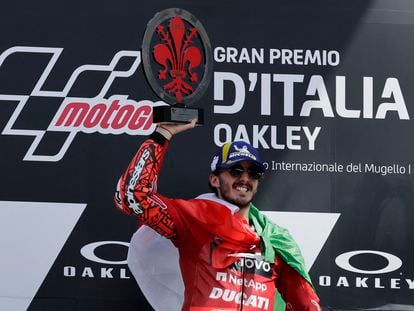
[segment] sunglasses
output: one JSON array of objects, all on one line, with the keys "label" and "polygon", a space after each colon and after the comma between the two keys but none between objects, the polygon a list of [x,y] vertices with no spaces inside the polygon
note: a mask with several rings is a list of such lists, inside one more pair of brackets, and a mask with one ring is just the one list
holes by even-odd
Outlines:
[{"label": "sunglasses", "polygon": [[258,180],[262,178],[264,174],[258,167],[252,166],[247,169],[247,171],[240,165],[235,165],[233,166],[232,166],[227,169],[229,173],[232,177],[238,177],[242,176],[243,173],[247,172],[249,178],[256,180]]}]

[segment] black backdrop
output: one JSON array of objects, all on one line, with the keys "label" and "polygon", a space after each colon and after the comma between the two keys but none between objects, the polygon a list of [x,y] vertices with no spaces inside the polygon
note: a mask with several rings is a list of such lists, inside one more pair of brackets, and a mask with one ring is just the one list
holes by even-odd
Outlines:
[{"label": "black backdrop", "polygon": [[[112,197],[117,180],[139,145],[153,128],[128,132],[125,127],[117,130],[77,125],[57,126],[57,119],[62,113],[62,104],[77,101],[110,105],[114,99],[139,107],[158,101],[146,83],[139,60],[139,52],[146,25],[155,13],[169,7],[185,8],[201,20],[209,35],[215,55],[213,80],[204,98],[196,105],[205,109],[206,125],[174,138],[165,161],[159,184],[159,191],[167,196],[190,198],[207,191],[207,176],[212,155],[225,137],[248,139],[258,147],[268,165],[268,172],[255,201],[262,210],[340,215],[334,226],[330,228],[310,271],[323,306],[335,310],[351,309],[414,310],[413,234],[410,226],[413,219],[413,193],[412,162],[414,147],[411,139],[414,95],[412,86],[414,21],[413,4],[407,1],[193,1],[115,1],[73,1],[61,3],[54,1],[18,1],[0,3],[0,145],[2,185],[0,189],[1,232],[0,310],[151,310],[124,264],[129,239],[135,228],[135,220],[121,214],[113,208]],[[233,81],[220,81],[229,74],[243,82],[245,88],[236,90]],[[89,257],[80,251],[85,245],[102,242]],[[225,113],[240,95],[245,96],[238,111]],[[50,264],[37,275],[43,257],[48,257]],[[263,51],[263,61],[253,58],[251,50]],[[121,51],[130,51],[111,66],[114,56]],[[320,233],[316,222],[308,237]],[[310,144],[306,131],[314,135],[314,147]],[[21,288],[22,282],[34,283],[30,289]],[[54,246],[48,242],[61,235]],[[282,57],[269,59],[279,51]]]}]

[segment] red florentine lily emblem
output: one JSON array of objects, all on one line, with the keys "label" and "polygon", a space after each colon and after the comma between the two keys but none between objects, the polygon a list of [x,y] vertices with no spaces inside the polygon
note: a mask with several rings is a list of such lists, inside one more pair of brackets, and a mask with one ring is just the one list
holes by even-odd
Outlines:
[{"label": "red florentine lily emblem", "polygon": [[158,77],[161,80],[173,80],[164,85],[164,89],[168,92],[174,95],[178,103],[182,102],[183,96],[187,96],[193,93],[193,88],[190,83],[194,83],[198,82],[199,78],[197,74],[194,70],[201,64],[202,56],[200,49],[194,45],[193,39],[197,37],[198,33],[196,28],[191,27],[187,33],[185,23],[178,15],[171,19],[167,32],[162,24],[157,26],[157,33],[161,38],[163,42],[154,46],[154,60],[163,67],[159,72]]}]

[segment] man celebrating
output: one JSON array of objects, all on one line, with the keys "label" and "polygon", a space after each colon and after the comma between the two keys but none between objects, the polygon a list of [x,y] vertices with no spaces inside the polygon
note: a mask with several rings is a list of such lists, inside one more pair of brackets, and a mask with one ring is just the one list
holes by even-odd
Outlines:
[{"label": "man celebrating", "polygon": [[[296,244],[285,230],[273,224],[255,208],[252,202],[265,170],[258,153],[250,144],[240,141],[226,144],[222,146],[212,161],[209,183],[214,193],[202,195],[192,200],[169,199],[157,193],[156,183],[165,152],[172,137],[181,132],[192,128],[196,125],[194,120],[188,124],[161,124],[151,136],[142,145],[118,183],[115,201],[118,208],[127,213],[138,217],[140,221],[171,241],[178,250],[181,274],[184,285],[184,296],[182,310],[188,311],[273,310],[283,305],[275,297],[276,292],[280,293],[286,305],[286,310],[320,310],[318,298],[314,291],[304,266],[302,257]],[[140,239],[139,247],[147,245],[147,241]]]}]

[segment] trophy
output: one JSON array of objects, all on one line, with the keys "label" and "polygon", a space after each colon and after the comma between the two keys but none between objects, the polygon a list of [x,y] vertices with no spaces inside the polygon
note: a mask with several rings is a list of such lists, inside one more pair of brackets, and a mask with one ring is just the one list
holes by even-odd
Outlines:
[{"label": "trophy", "polygon": [[199,20],[190,13],[182,9],[176,8],[170,8],[157,13],[148,23],[144,36],[142,47],[142,59],[145,76],[149,84],[158,97],[159,97],[169,105],[153,107],[153,123],[187,123],[192,119],[197,118],[200,125],[204,123],[203,109],[188,107],[198,101],[207,89],[212,75],[212,60],[211,45],[206,32]]}]

